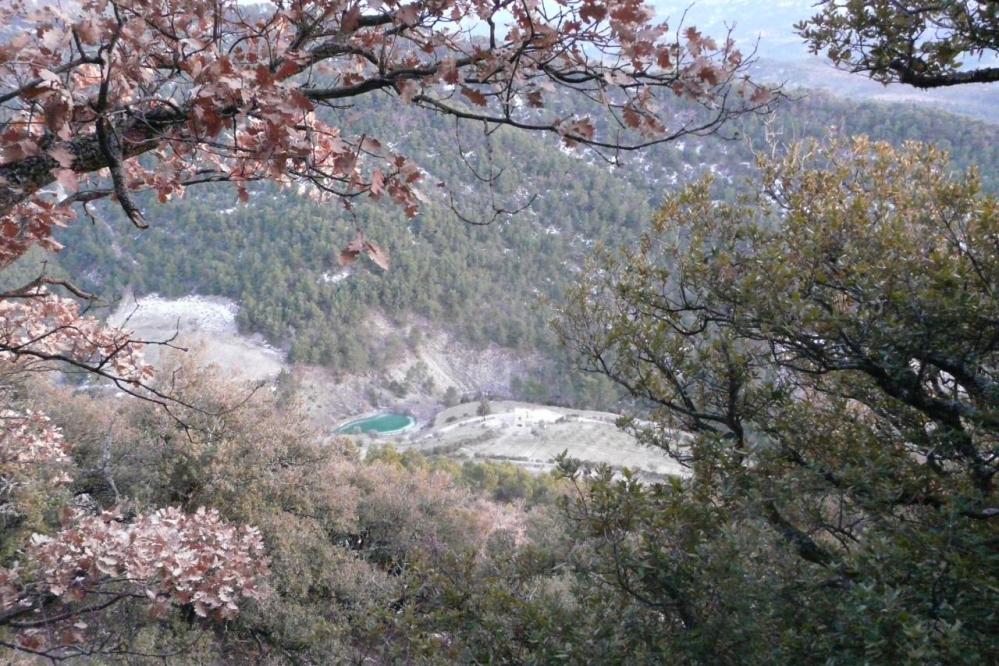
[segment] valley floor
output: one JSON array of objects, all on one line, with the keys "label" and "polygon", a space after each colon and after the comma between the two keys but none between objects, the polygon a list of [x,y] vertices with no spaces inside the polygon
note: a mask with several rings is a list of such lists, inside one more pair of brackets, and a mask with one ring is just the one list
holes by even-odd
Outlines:
[{"label": "valley floor", "polygon": [[[399,411],[414,416],[418,426],[393,435],[368,434],[353,436],[363,447],[382,444],[455,458],[508,461],[538,473],[553,469],[555,457],[563,452],[587,463],[640,470],[644,479],[655,480],[686,473],[685,468],[664,453],[642,445],[615,425],[616,414],[501,400],[489,401],[489,414],[479,414],[480,403],[475,401],[444,409],[439,393],[451,385],[467,395],[503,391],[495,376],[504,374],[507,381],[517,361],[512,354],[499,349],[477,354],[463,354],[460,345],[447,343],[447,334],[438,332],[425,338],[422,346],[397,368],[387,370],[386,377],[402,376],[417,358],[431,368],[438,394],[417,394],[395,399],[380,386],[378,377],[338,377],[323,368],[288,365],[282,353],[264,343],[259,337],[239,334],[235,321],[238,305],[223,298],[192,296],[170,300],[151,295],[138,298],[127,296],[109,321],[129,329],[145,340],[159,341],[172,340],[170,344],[192,350],[227,376],[239,376],[251,382],[272,381],[285,369],[297,378],[308,412],[316,424],[331,433],[346,422],[382,413]],[[164,347],[152,345],[146,349],[147,360],[157,365]],[[377,328],[386,334],[388,324],[382,321]],[[465,355],[475,361],[464,362]]]},{"label": "valley floor", "polygon": [[661,451],[640,445],[633,437],[615,426],[617,415],[605,412],[596,412],[510,401],[490,401],[488,414],[479,415],[479,402],[463,404],[444,410],[420,430],[401,436],[367,436],[361,439],[364,444],[390,444],[399,449],[413,449],[426,453],[459,458],[500,460],[514,463],[538,472],[548,471],[554,467],[554,459],[562,452],[589,463],[641,470],[641,476],[649,480],[660,480],[667,476],[686,475],[685,468]]}]

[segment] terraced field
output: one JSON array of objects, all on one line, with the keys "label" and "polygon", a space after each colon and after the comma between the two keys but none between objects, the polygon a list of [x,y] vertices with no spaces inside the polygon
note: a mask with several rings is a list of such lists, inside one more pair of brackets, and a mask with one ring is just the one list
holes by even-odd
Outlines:
[{"label": "terraced field", "polygon": [[445,410],[423,428],[404,436],[367,438],[364,443],[390,443],[400,449],[414,449],[429,453],[461,458],[495,459],[512,462],[540,472],[552,469],[554,457],[565,451],[572,457],[594,464],[604,463],[614,467],[641,470],[645,478],[656,479],[674,475],[685,475],[686,471],[678,462],[658,450],[642,446],[632,436],[615,427],[616,414],[577,410],[509,401],[490,402],[490,414],[478,415],[479,403],[468,403]]}]

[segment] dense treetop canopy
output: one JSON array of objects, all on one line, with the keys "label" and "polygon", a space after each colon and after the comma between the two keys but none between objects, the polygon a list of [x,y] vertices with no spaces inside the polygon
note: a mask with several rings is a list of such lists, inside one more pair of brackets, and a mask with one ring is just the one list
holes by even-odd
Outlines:
[{"label": "dense treetop canopy", "polygon": [[[988,662],[996,660],[996,475],[999,470],[998,202],[982,191],[976,171],[956,175],[940,149],[834,137],[760,157],[749,195],[720,198],[708,179],[675,192],[633,249],[599,252],[557,316],[557,332],[590,371],[625,388],[639,412],[622,421],[643,443],[664,448],[689,467],[689,474],[649,485],[610,467],[592,471],[562,456],[557,481],[478,463],[459,466],[381,450],[364,463],[349,443],[324,438],[308,427],[292,385],[248,394],[181,360],[156,377],[138,353],[142,342],[93,318],[78,301],[94,297],[46,273],[0,293],[0,646],[52,660],[90,656],[268,663],[386,662],[525,663],[647,661],[651,663]],[[163,205],[197,183],[230,183],[241,202],[273,190],[254,181],[292,185],[320,200],[392,199],[411,218],[453,172],[427,187],[427,171],[364,122],[358,98],[374,96],[482,127],[489,142],[497,129],[547,133],[615,163],[618,152],[714,131],[737,115],[769,109],[775,92],[745,78],[749,59],[727,38],[715,41],[692,27],[659,24],[640,0],[284,0],[252,5],[235,0],[83,0],[66,5],[0,0],[0,268],[35,248],[59,249],[51,231],[72,219],[74,207],[107,198],[139,229],[154,196]],[[800,30],[816,51],[879,80],[929,87],[998,79],[994,68],[959,61],[996,52],[996,3],[829,2]],[[218,286],[249,278],[271,293],[289,284],[302,312],[250,311],[278,334],[315,319],[299,341],[320,357],[355,351],[324,333],[318,280],[274,273],[262,257],[282,256],[300,264],[314,208],[261,209],[248,232],[272,253],[243,253],[244,272],[217,270]],[[57,361],[164,407],[92,394],[40,378]],[[554,230],[588,245],[601,236],[628,246],[637,229],[580,219]],[[385,269],[389,256],[359,231],[340,256],[345,264],[364,254]],[[168,280],[195,277],[169,248],[150,264]],[[429,291],[434,282],[402,257],[398,273]],[[213,236],[180,232],[173,230],[188,246]],[[576,255],[564,249],[557,266],[572,271]],[[588,198],[615,191],[576,183]],[[221,250],[240,244],[222,228]],[[516,251],[494,236],[499,257]],[[508,326],[507,340],[523,337],[523,326]],[[525,285],[538,274],[516,263]],[[108,241],[112,254],[139,246]],[[471,287],[447,284],[456,301]],[[404,229],[414,244],[421,219]],[[267,231],[282,224],[291,241]]]},{"label": "dense treetop canopy", "polygon": [[[773,95],[744,76],[749,60],[727,38],[717,42],[694,29],[657,23],[639,0],[569,0],[557,3],[471,0],[291,0],[247,6],[234,0],[87,0],[66,5],[10,0],[0,3],[0,16],[9,30],[0,40],[0,268],[32,248],[59,249],[51,231],[74,217],[73,205],[113,198],[134,226],[148,227],[134,194],[148,190],[164,204],[195,183],[231,182],[244,203],[255,180],[294,184],[319,199],[390,198],[413,217],[427,193],[420,189],[424,173],[414,161],[351,125],[350,100],[376,93],[458,119],[479,122],[487,132],[499,126],[557,134],[568,145],[587,144],[612,160],[614,153],[713,130],[737,114],[767,108]],[[138,513],[116,496],[100,512],[69,504],[69,445],[42,414],[19,402],[0,421],[1,536],[8,555],[0,569],[0,644],[54,659],[120,649],[120,624],[85,622],[107,610],[123,613],[142,600],[159,616],[177,607],[196,616],[232,619],[245,599],[262,599],[268,567],[259,531],[245,523],[233,527],[214,510],[191,506],[176,494]],[[22,377],[58,361],[110,379],[122,390],[177,407],[176,385],[156,384],[127,331],[110,329],[49,289],[57,285],[86,300],[88,295],[69,283],[43,275],[0,294],[0,392],[11,405]],[[340,255],[346,263],[363,253],[385,268],[389,260],[381,248],[359,234]],[[217,446],[217,429],[199,430],[187,420],[180,425],[187,439]],[[675,114],[660,104],[664,96],[689,99],[694,110]],[[561,94],[579,100],[593,113],[560,110]],[[57,529],[49,515],[62,516]]]},{"label": "dense treetop canopy", "polygon": [[[917,142],[898,147],[859,137],[797,144],[761,158],[757,193],[736,204],[717,202],[704,182],[672,195],[636,248],[599,255],[558,319],[561,334],[580,354],[585,368],[611,377],[650,407],[629,424],[643,441],[671,452],[690,466],[690,481],[646,489],[634,481],[605,478],[577,506],[577,520],[602,546],[604,570],[618,571],[617,591],[640,608],[667,613],[673,638],[658,643],[664,654],[682,644],[734,663],[752,662],[753,638],[737,634],[744,627],[769,638],[757,644],[760,663],[883,661],[893,663],[984,663],[995,659],[995,598],[996,475],[999,470],[999,358],[996,241],[999,230],[999,201],[981,193],[975,171],[955,176],[941,151]],[[725,585],[703,573],[716,565]]]}]

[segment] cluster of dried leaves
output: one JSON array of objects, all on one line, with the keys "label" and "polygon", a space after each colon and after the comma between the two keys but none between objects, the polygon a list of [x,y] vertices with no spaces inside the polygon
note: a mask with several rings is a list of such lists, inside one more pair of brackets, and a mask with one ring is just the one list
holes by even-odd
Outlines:
[{"label": "cluster of dried leaves", "polygon": [[[53,535],[34,533],[22,547],[22,557],[8,568],[0,568],[0,625],[13,629],[18,649],[53,656],[72,655],[74,647],[94,640],[93,631],[107,631],[93,620],[97,612],[125,600],[144,600],[155,617],[166,615],[172,606],[189,606],[197,615],[220,620],[236,616],[239,598],[260,598],[269,567],[261,534],[253,527],[235,527],[222,520],[217,511],[202,508],[190,515],[172,507],[129,518],[123,507],[93,515],[67,506],[63,510],[64,527]],[[71,481],[69,448],[60,431],[41,413],[4,410],[0,415],[0,481],[3,489],[2,506],[5,519],[16,519],[22,509],[17,500],[22,489],[52,490]]]},{"label": "cluster of dried leaves", "polygon": [[79,304],[73,300],[52,294],[43,286],[0,300],[0,358],[26,364],[55,360],[86,368],[109,377],[128,382],[139,382],[152,376],[152,368],[143,362],[140,354],[141,344],[133,339],[129,331],[107,326],[95,318],[81,313]]},{"label": "cluster of dried leaves", "polygon": [[24,497],[36,491],[46,492],[71,481],[66,471],[71,461],[68,454],[68,447],[59,430],[53,426],[47,416],[39,412],[28,410],[21,412],[3,408],[0,412],[0,513],[5,519],[17,516],[23,509]]},{"label": "cluster of dried leaves", "polygon": [[[258,597],[268,567],[261,535],[252,527],[237,528],[224,522],[216,511],[199,510],[190,515],[172,507],[135,517],[124,505],[98,514],[71,507],[60,493],[72,480],[73,461],[69,444],[45,414],[27,409],[0,409],[0,508],[5,540],[17,550],[11,567],[0,570],[0,627],[11,628],[17,648],[52,657],[71,656],[78,647],[95,641],[95,632],[107,632],[94,618],[99,611],[125,600],[145,602],[154,615],[164,615],[171,606],[189,606],[198,615],[224,620],[237,614],[240,597]],[[43,369],[56,360],[111,378],[122,386],[143,386],[153,373],[140,356],[140,346],[127,331],[110,327],[81,312],[78,302],[49,293],[43,285],[0,298],[0,357],[9,373]],[[41,514],[61,506],[63,527],[52,535],[33,531],[47,527]]]}]

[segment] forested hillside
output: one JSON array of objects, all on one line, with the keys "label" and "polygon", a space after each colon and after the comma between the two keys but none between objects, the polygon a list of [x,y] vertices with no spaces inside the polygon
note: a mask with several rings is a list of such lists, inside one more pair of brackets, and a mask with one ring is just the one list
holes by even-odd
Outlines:
[{"label": "forested hillside", "polygon": [[[266,185],[248,206],[235,202],[231,191],[192,190],[186,198],[159,209],[149,201],[150,230],[135,230],[113,206],[99,208],[96,225],[82,220],[59,236],[67,248],[57,259],[71,274],[86,276],[85,285],[113,299],[130,286],[137,292],[176,296],[193,293],[231,297],[241,303],[240,324],[246,331],[263,333],[270,341],[288,350],[292,361],[319,364],[348,373],[381,366],[404,346],[368,348],[363,331],[366,314],[374,308],[396,319],[415,313],[477,345],[493,342],[511,348],[558,354],[543,310],[537,307],[542,297],[557,302],[596,242],[614,246],[629,242],[667,194],[684,183],[712,174],[719,197],[732,199],[739,190],[767,128],[787,139],[825,136],[831,129],[895,142],[932,137],[951,154],[956,167],[979,166],[987,191],[999,189],[999,145],[993,139],[995,127],[914,106],[848,102],[821,95],[795,94],[772,119],[751,118],[727,129],[725,136],[710,136],[622,156],[622,167],[612,166],[590,150],[568,151],[553,141],[507,131],[493,133],[488,143],[474,126],[457,128],[450,119],[375,102],[350,117],[360,131],[393,138],[396,150],[420,157],[419,165],[429,173],[424,189],[431,200],[413,221],[392,205],[361,202],[352,214],[338,205],[319,206],[293,191]],[[606,407],[599,394],[588,394],[563,366],[544,369],[520,384],[521,397]],[[344,270],[337,261],[339,251],[358,229],[388,249],[393,264],[387,273],[366,261]],[[460,221],[436,182],[454,183],[454,208],[480,226]],[[493,218],[488,197],[509,210],[531,204],[524,212]],[[493,190],[470,170],[482,177],[496,176]]]},{"label": "forested hillside", "polygon": [[[80,0],[70,3],[0,1],[0,630],[3,663],[174,665],[590,664],[975,666],[999,663],[999,150],[989,97],[961,105],[980,89],[999,90],[999,3],[825,0],[705,0],[709,25],[656,16],[643,0],[273,0]],[[775,37],[770,54],[805,49],[845,76],[911,93],[923,106],[874,103],[833,82],[836,98],[773,85],[732,25],[742,15]],[[961,108],[956,116],[928,109],[944,97]]]}]

